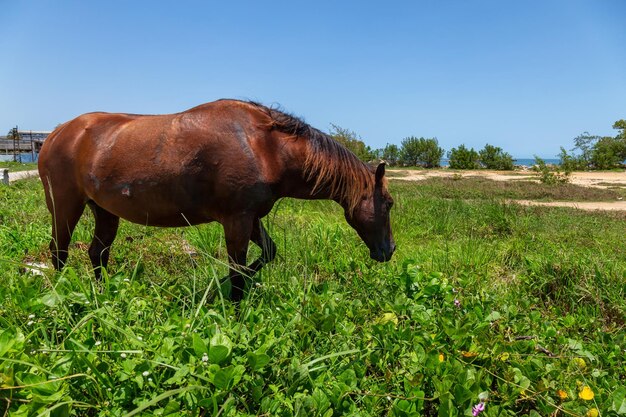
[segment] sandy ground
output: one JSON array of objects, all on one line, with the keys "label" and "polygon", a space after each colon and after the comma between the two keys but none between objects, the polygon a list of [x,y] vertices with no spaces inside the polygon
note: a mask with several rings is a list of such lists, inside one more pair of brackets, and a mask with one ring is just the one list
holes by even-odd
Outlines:
[{"label": "sandy ground", "polygon": [[[388,171],[402,175],[397,177],[391,177],[396,180],[418,181],[433,177],[452,177],[456,175],[463,177],[482,177],[497,181],[504,181],[527,180],[538,181],[538,174],[531,171],[491,171],[487,170],[483,171],[463,171],[443,169],[437,170],[412,170],[392,169]],[[570,175],[570,182],[576,185],[588,187],[606,188],[613,187],[626,187],[626,171],[620,172],[575,172]],[[542,202],[526,200],[514,200],[514,202],[525,205],[571,207],[583,210],[609,210],[626,211],[626,201],[606,202]]]},{"label": "sandy ground", "polygon": [[528,206],[538,206],[561,207],[568,207],[590,211],[598,210],[609,211],[626,211],[626,201],[604,202],[543,202],[528,200],[511,200],[515,203]]},{"label": "sandy ground", "polygon": [[[398,173],[403,176],[394,177],[394,179],[410,180],[413,181],[423,180],[430,177],[452,177],[456,175],[463,177],[482,177],[498,181],[527,180],[531,180],[538,181],[538,174],[531,171],[494,171],[484,170],[464,171],[443,169],[439,170],[413,170],[389,169],[390,172]],[[603,188],[607,188],[611,186],[619,186],[626,187],[626,171],[621,172],[573,172],[570,176],[570,182],[576,185]]]}]

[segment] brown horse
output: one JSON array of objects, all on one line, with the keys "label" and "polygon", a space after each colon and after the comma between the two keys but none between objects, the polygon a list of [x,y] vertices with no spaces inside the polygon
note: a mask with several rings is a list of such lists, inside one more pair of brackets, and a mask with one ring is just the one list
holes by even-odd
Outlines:
[{"label": "brown horse", "polygon": [[[276,256],[276,246],[259,220],[268,214],[278,198],[332,199],[344,207],[346,219],[369,248],[371,257],[378,261],[389,261],[395,248],[389,218],[392,199],[387,191],[383,163],[374,171],[332,138],[291,115],[251,102],[220,100],[171,115],[146,115],[91,113],[80,116],[58,127],[45,141],[39,157],[39,171],[45,190],[47,206],[52,215],[52,240],[50,244],[54,266],[58,270],[64,266],[72,233],[87,204],[95,216],[95,233],[88,252],[98,279],[108,260],[110,247],[116,235],[120,217],[144,225],[174,227],[217,221],[223,225],[230,265],[231,299],[240,300],[247,280]],[[246,268],[246,255],[250,239],[262,249],[262,255]]]}]

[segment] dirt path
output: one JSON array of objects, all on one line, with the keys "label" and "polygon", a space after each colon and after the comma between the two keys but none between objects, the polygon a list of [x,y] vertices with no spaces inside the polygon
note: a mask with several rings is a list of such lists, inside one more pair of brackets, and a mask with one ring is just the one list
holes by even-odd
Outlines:
[{"label": "dirt path", "polygon": [[[463,171],[443,169],[439,170],[414,170],[392,169],[388,171],[400,176],[390,178],[396,180],[419,181],[434,177],[452,177],[456,176],[467,177],[481,177],[497,181],[538,181],[538,174],[531,171],[491,171],[487,170]],[[570,183],[577,185],[587,187],[605,188],[614,187],[626,187],[626,171],[620,172],[575,172],[570,175]],[[595,210],[626,211],[626,201],[606,202],[592,202],[588,201],[582,202],[541,202],[529,200],[510,200],[523,205],[528,205],[562,207],[571,207],[583,210]]]},{"label": "dirt path", "polygon": [[626,201],[604,202],[544,202],[529,200],[509,200],[512,202],[527,206],[537,206],[560,207],[569,207],[587,211],[601,210],[606,211],[626,211]]}]

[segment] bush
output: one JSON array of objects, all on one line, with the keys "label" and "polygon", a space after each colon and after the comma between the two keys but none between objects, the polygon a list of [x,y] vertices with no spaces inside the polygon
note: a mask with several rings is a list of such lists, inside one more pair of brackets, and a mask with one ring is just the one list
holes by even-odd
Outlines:
[{"label": "bush", "polygon": [[466,145],[461,145],[457,148],[453,148],[448,154],[449,162],[449,167],[453,169],[476,169],[480,168],[479,159],[479,154],[472,148],[469,149],[464,146]]},{"label": "bush", "polygon": [[580,170],[586,170],[588,167],[587,160],[586,162],[582,155],[577,156],[568,154],[566,150],[561,146],[561,151],[559,155],[560,161],[559,166],[565,171],[570,172]]},{"label": "bush", "polygon": [[498,170],[513,170],[514,166],[512,156],[508,153],[504,152],[501,148],[486,144],[483,150],[479,151],[479,161],[484,168]]},{"label": "bush", "polygon": [[620,166],[620,165],[624,160],[626,156],[626,141],[622,141],[611,137],[603,137],[594,146],[591,156],[591,163],[594,168],[599,170],[612,169]]},{"label": "bush", "polygon": [[569,177],[572,171],[563,171],[563,172],[558,169],[554,169],[546,164],[542,158],[535,156],[535,164],[532,169],[540,174],[539,181],[545,184],[552,185],[568,183],[570,179]]},{"label": "bush", "polygon": [[415,166],[422,166],[426,168],[434,168],[440,166],[440,161],[444,154],[444,150],[438,146],[438,142],[436,138],[431,138],[427,139],[422,137],[418,138],[411,136],[402,140],[400,154],[400,160],[404,165]]}]

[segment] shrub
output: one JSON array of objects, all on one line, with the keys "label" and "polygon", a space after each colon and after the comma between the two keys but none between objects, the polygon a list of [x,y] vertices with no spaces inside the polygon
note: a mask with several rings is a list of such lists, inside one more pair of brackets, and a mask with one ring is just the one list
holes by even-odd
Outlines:
[{"label": "shrub", "polygon": [[438,142],[436,138],[431,138],[427,139],[422,137],[418,138],[414,137],[407,137],[401,142],[400,158],[405,165],[422,166],[428,168],[439,167],[441,158],[444,154],[444,150],[438,146]]},{"label": "shrub", "polygon": [[591,155],[591,163],[594,168],[600,170],[616,168],[620,166],[626,156],[626,141],[622,141],[611,137],[604,137],[597,142],[596,142]]},{"label": "shrub", "polygon": [[441,158],[444,154],[444,150],[438,146],[438,142],[436,138],[431,138],[427,139],[422,137],[418,138],[411,136],[402,140],[400,154],[400,160],[404,165],[415,166],[422,166],[426,168],[432,168],[439,167]]},{"label": "shrub", "polygon": [[566,150],[561,146],[561,151],[559,155],[560,161],[559,165],[564,171],[569,172],[580,170],[587,170],[588,165],[582,155],[572,155],[568,154]]},{"label": "shrub", "polygon": [[505,152],[499,147],[494,146],[486,144],[483,150],[479,151],[479,161],[484,168],[498,170],[513,170],[513,159],[510,154]]},{"label": "shrub", "polygon": [[466,145],[461,145],[457,148],[453,148],[448,154],[450,168],[455,169],[476,169],[480,168],[479,159],[479,154],[472,148],[469,149],[464,146]]},{"label": "shrub", "polygon": [[539,173],[540,177],[539,179],[541,183],[552,185],[568,183],[570,179],[569,177],[572,171],[561,171],[557,168],[555,169],[547,165],[543,159],[535,155],[535,165],[533,166],[533,170]]}]

